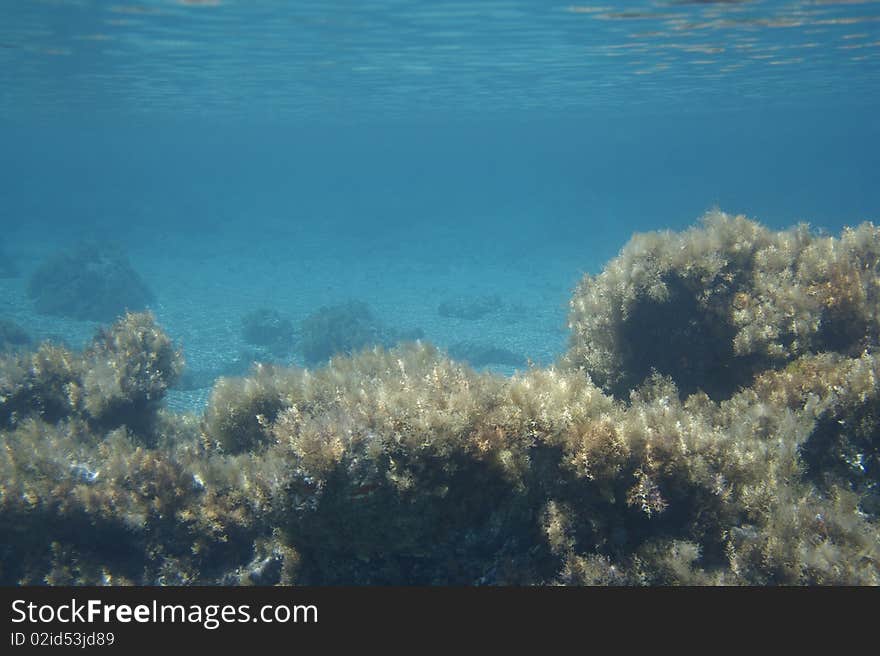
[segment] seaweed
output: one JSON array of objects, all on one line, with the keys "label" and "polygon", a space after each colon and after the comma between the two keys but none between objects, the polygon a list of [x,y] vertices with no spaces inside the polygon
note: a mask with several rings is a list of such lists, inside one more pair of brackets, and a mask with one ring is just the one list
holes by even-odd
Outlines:
[{"label": "seaweed", "polygon": [[151,313],[128,313],[109,328],[99,330],[88,349],[80,353],[47,342],[40,345],[35,352],[8,355],[0,358],[0,419],[2,423],[13,427],[26,418],[40,418],[51,423],[71,418],[84,420],[95,430],[107,430],[125,426],[148,442],[155,441],[154,421],[166,391],[176,380],[184,367],[182,355],[173,347],[170,339],[157,326]]},{"label": "seaweed", "polygon": [[[161,407],[162,396],[179,374],[183,361],[149,314],[129,315],[104,331],[81,354],[44,343],[35,353],[7,355],[0,360],[0,531],[0,583],[158,584],[779,585],[880,584],[880,527],[878,523],[880,360],[876,354],[876,231],[867,224],[836,238],[814,236],[802,228],[775,234],[747,220],[723,215],[685,233],[636,237],[601,275],[583,281],[572,299],[573,348],[556,366],[533,367],[508,378],[477,371],[425,343],[378,346],[333,356],[314,369],[258,365],[245,377],[219,379],[203,417],[170,414]],[[673,327],[666,349],[632,345],[645,335],[626,324],[633,315]],[[724,369],[739,371],[726,389],[706,383]],[[370,315],[354,306],[354,324]],[[676,364],[679,354],[694,358],[694,363]],[[613,330],[606,340],[597,332],[602,325]]]},{"label": "seaweed", "polygon": [[622,398],[655,371],[673,377],[683,397],[700,390],[719,400],[728,398],[764,370],[778,368],[804,354],[833,351],[855,356],[877,341],[880,328],[880,231],[869,223],[844,231],[840,238],[813,235],[805,225],[775,233],[741,216],[734,217],[717,211],[706,214],[701,225],[681,233],[663,232],[636,235],[598,276],[586,275],[576,288],[570,304],[571,343],[563,366],[582,368],[605,389]]}]

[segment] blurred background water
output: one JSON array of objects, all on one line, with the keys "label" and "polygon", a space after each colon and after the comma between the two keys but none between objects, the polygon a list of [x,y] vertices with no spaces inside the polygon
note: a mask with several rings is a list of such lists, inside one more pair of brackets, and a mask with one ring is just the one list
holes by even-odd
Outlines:
[{"label": "blurred background water", "polygon": [[255,310],[270,309],[294,327],[321,307],[358,299],[370,307],[376,321],[403,334],[416,334],[506,374],[528,362],[549,363],[565,348],[566,301],[581,274],[600,270],[635,231],[686,227],[714,205],[779,228],[802,220],[831,233],[880,214],[880,2],[869,0],[648,1],[579,3],[496,1],[289,2],[277,0],[3,0],[0,8],[0,242],[16,273],[0,279],[0,317],[16,322],[36,340],[52,338],[80,346],[101,322],[40,313],[28,288],[30,276],[55,253],[85,239],[117,245],[155,295],[150,306],[200,376],[170,398],[175,408],[199,409],[214,378],[260,358],[303,365],[302,349],[269,352],[247,341],[241,321]]}]

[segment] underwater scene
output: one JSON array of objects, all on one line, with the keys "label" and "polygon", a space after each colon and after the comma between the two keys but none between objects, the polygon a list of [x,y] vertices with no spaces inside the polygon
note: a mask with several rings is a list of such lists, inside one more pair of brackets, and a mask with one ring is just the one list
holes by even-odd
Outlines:
[{"label": "underwater scene", "polygon": [[0,585],[877,585],[880,573],[880,0],[643,0],[549,1],[9,0],[0,11]]}]

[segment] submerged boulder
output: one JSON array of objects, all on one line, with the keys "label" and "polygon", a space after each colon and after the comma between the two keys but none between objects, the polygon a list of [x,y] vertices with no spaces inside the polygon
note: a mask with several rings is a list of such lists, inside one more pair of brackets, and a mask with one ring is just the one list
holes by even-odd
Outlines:
[{"label": "submerged boulder", "polygon": [[69,250],[59,252],[52,256],[35,271],[28,283],[28,293],[39,313],[81,320],[110,321],[127,311],[141,310],[154,300],[154,294],[131,266],[125,253],[117,248],[103,244],[82,243]]},{"label": "submerged boulder", "polygon": [[311,366],[320,364],[337,354],[351,354],[368,347],[375,346],[389,347],[398,342],[420,339],[423,335],[420,329],[400,331],[386,325],[376,318],[369,306],[361,301],[351,301],[321,308],[302,321],[300,332],[300,346],[306,363]]},{"label": "submerged boulder", "polygon": [[242,319],[242,337],[248,344],[265,348],[272,354],[278,356],[284,356],[292,350],[296,341],[296,334],[292,322],[275,310],[264,308],[260,308],[245,315]]}]

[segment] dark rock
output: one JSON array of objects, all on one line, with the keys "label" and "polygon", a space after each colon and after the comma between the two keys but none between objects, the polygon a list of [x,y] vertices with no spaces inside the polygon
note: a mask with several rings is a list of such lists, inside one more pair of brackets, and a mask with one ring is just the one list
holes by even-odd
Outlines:
[{"label": "dark rock", "polygon": [[56,253],[33,274],[28,285],[28,294],[34,301],[36,309],[39,313],[82,320],[106,321],[114,319],[125,312],[143,309],[154,299],[154,295],[134,270],[123,252],[113,247],[85,242],[68,251]]},{"label": "dark rock", "polygon": [[417,328],[401,332],[384,324],[374,317],[368,305],[361,301],[350,301],[346,303],[322,308],[302,321],[300,333],[300,347],[307,365],[321,364],[336,354],[349,354],[371,346],[380,346],[389,347],[400,341],[413,341],[424,336],[422,330]]},{"label": "dark rock", "polygon": [[291,321],[275,310],[262,308],[245,315],[242,319],[242,335],[245,341],[249,344],[266,348],[274,355],[283,356],[292,350],[296,342],[295,330]]}]

